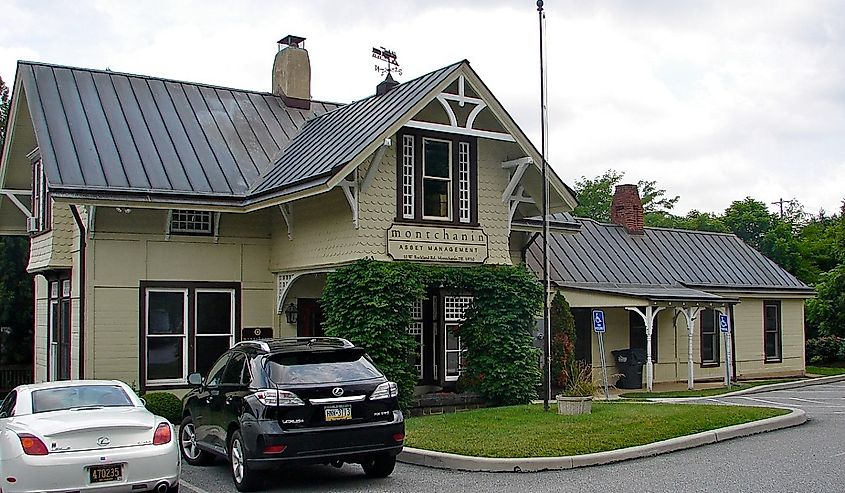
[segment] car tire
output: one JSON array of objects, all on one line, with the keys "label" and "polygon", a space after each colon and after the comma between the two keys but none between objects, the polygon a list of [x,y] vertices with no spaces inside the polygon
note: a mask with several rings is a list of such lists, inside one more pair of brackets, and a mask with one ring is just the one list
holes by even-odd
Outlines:
[{"label": "car tire", "polygon": [[380,454],[361,464],[366,476],[372,478],[384,478],[390,475],[394,469],[396,461],[396,455]]},{"label": "car tire", "polygon": [[178,493],[179,491],[179,487],[178,483],[169,488],[167,491],[167,493]]},{"label": "car tire", "polygon": [[204,466],[209,464],[214,461],[214,456],[210,453],[199,448],[196,441],[196,435],[193,422],[191,416],[186,416],[180,425],[179,430],[179,448],[183,459],[189,464],[195,466]]},{"label": "car tire", "polygon": [[247,463],[244,444],[242,436],[238,429],[232,435],[229,444],[229,458],[233,480],[238,491],[243,492],[254,491],[257,487],[260,479],[256,471],[250,469]]}]

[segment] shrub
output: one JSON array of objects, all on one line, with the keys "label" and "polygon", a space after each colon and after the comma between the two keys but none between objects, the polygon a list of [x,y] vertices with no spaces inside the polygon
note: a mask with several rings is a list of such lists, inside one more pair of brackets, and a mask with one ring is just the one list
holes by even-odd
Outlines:
[{"label": "shrub", "polygon": [[551,370],[552,386],[559,389],[564,388],[567,384],[567,367],[575,358],[576,329],[574,319],[569,305],[563,294],[557,292],[550,308],[551,354]]},{"label": "shrub", "polygon": [[598,388],[592,377],[592,367],[584,362],[573,359],[565,365],[563,372],[563,376],[566,382],[560,394],[565,397],[593,397]]},{"label": "shrub", "polygon": [[823,364],[838,361],[845,361],[845,338],[834,336],[826,336],[812,339],[806,341],[806,359],[813,364]]},{"label": "shrub", "polygon": [[179,424],[182,420],[182,404],[180,399],[172,393],[166,392],[152,392],[144,395],[143,397],[146,403],[146,408],[154,414],[164,417],[173,424]]}]

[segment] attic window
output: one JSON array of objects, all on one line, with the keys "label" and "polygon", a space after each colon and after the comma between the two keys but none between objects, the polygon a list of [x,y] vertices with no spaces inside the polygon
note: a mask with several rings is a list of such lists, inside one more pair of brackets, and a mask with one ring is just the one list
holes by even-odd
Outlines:
[{"label": "attic window", "polygon": [[213,235],[214,223],[214,213],[209,211],[185,210],[172,210],[170,216],[170,234],[177,234],[202,235]]}]

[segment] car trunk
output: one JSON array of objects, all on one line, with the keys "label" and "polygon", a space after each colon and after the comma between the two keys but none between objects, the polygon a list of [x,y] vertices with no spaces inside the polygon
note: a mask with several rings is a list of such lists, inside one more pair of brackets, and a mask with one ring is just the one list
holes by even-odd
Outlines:
[{"label": "car trunk", "polygon": [[126,408],[111,408],[68,410],[49,412],[17,417],[19,423],[25,426],[32,433],[43,438],[45,444],[51,454],[56,453],[92,450],[102,450],[151,444],[155,428],[158,424],[153,416],[145,408],[128,407]]}]

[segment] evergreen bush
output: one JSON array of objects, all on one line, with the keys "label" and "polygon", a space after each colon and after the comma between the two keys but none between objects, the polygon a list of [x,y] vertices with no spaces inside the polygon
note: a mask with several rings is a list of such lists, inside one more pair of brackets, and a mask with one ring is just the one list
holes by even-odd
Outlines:
[{"label": "evergreen bush", "polygon": [[144,395],[143,398],[145,400],[147,409],[154,414],[164,417],[173,424],[179,425],[182,420],[182,406],[181,399],[169,392],[151,392]]}]

